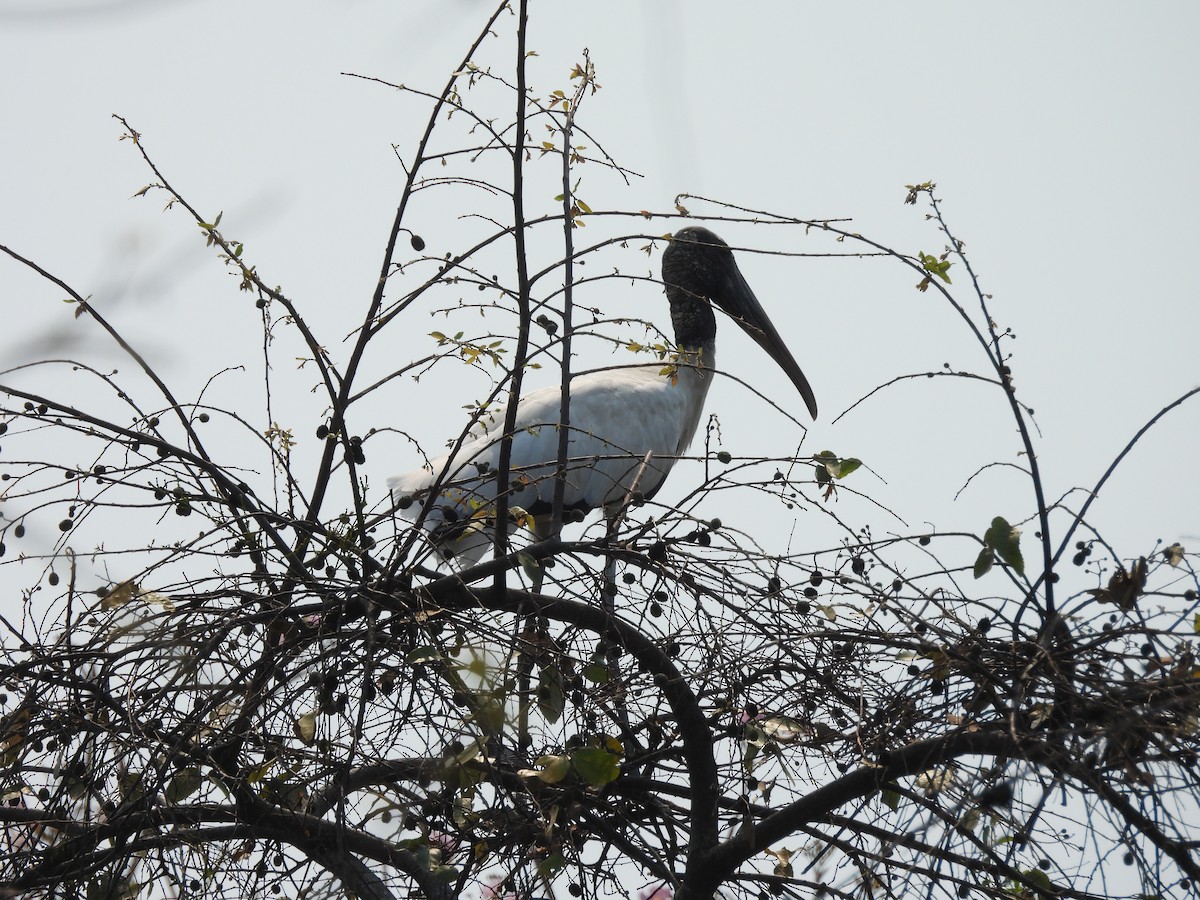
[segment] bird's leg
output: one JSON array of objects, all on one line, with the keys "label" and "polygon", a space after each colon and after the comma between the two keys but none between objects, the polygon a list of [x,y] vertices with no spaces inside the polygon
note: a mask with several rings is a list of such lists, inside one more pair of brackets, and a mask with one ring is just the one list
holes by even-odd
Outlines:
[{"label": "bird's leg", "polygon": [[[616,577],[616,557],[613,550],[618,522],[616,516],[607,522],[605,541],[605,563],[602,575],[601,590],[601,606],[607,618],[615,616],[615,602],[618,591]],[[614,676],[616,675],[616,667],[619,662],[619,648],[607,641],[603,641],[609,666]]]},{"label": "bird's leg", "polygon": [[518,704],[517,741],[519,751],[524,754],[532,744],[532,738],[529,727],[529,718],[530,708],[533,702],[532,682],[533,654],[527,649],[527,644],[537,627],[536,616],[521,614],[517,622],[517,688],[519,700]]},{"label": "bird's leg", "polygon": [[[521,752],[526,751],[532,742],[529,726],[529,713],[532,702],[532,679],[533,655],[526,648],[527,641],[536,636],[536,630],[540,627],[535,615],[521,614],[518,625],[517,688],[520,699],[518,706],[518,746]],[[530,580],[530,591],[535,594],[541,594],[544,580],[544,563],[540,560],[533,572],[525,571]],[[544,530],[536,518],[532,518],[530,528],[538,542],[545,538]]]},{"label": "bird's leg", "polygon": [[[601,582],[601,606],[607,617],[615,617],[615,603],[618,592],[616,574],[617,564],[616,555],[612,552],[615,546],[617,533],[652,457],[652,452],[647,451],[619,507],[607,520],[605,537],[606,559]],[[610,676],[609,681],[616,686],[615,709],[618,720],[628,733],[630,729],[630,721],[621,686],[620,671],[620,646],[602,637],[600,644]]]},{"label": "bird's leg", "polygon": [[[605,545],[610,551],[615,539],[616,535],[653,455],[649,450],[645,455],[620,505],[608,518],[606,525]],[[616,575],[616,559],[612,553],[608,552],[602,580],[602,608],[610,615],[615,614],[615,599],[617,594]]]},{"label": "bird's leg", "polygon": [[[620,515],[619,513],[608,520],[604,542],[606,559],[603,571],[601,585],[601,606],[607,619],[615,617],[615,603],[618,592],[616,576],[617,565],[616,556],[613,552]],[[598,648],[598,654],[602,655],[609,674],[608,683],[615,688],[614,701],[614,709],[617,719],[626,732],[631,728],[620,675],[621,651],[620,646],[602,634]]]}]

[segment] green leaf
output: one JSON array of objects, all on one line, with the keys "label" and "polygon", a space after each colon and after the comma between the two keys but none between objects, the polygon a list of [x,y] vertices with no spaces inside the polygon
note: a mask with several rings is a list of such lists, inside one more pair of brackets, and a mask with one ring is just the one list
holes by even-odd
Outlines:
[{"label": "green leaf", "polygon": [[620,774],[619,758],[614,754],[599,748],[584,747],[571,752],[571,758],[575,769],[585,783],[593,787],[602,787],[617,779]]},{"label": "green leaf", "polygon": [[256,784],[260,782],[269,774],[271,769],[275,766],[276,760],[272,758],[249,773],[246,780],[250,784]]},{"label": "green leaf", "polygon": [[141,886],[136,882],[119,875],[111,873],[103,873],[89,880],[86,890],[86,900],[134,900],[141,891]]},{"label": "green leaf", "polygon": [[861,460],[854,458],[847,458],[839,460],[837,471],[832,473],[835,478],[842,479],[858,469],[862,465]]},{"label": "green leaf", "polygon": [[571,766],[571,758],[566,755],[548,755],[539,758],[536,763],[540,768],[536,775],[543,783],[552,784],[562,781],[569,773]]},{"label": "green leaf", "polygon": [[743,769],[746,774],[750,774],[753,770],[756,760],[761,748],[760,744],[750,741],[746,741],[744,745],[745,748],[742,761]]},{"label": "green leaf", "polygon": [[1024,575],[1024,562],[1019,547],[1020,530],[1012,526],[1002,517],[995,517],[983,538],[984,545],[974,565],[974,578],[980,578],[993,568],[996,555],[1019,575]]},{"label": "green leaf", "polygon": [[896,811],[900,804],[902,797],[895,784],[885,785],[881,791],[881,800],[891,811]]},{"label": "green leaf", "polygon": [[145,795],[145,784],[143,774],[125,771],[118,774],[118,783],[121,791],[122,801],[131,804],[139,802]]},{"label": "green leaf", "polygon": [[993,548],[1000,558],[1011,567],[1020,575],[1024,575],[1024,563],[1019,547],[1020,530],[1013,527],[1002,517],[995,517],[985,535],[985,544]]},{"label": "green leaf", "polygon": [[856,458],[842,458],[830,451],[824,450],[814,456],[816,475],[818,483],[827,484],[831,477],[835,479],[842,479],[861,467],[862,461]]},{"label": "green leaf", "polygon": [[551,852],[548,856],[539,861],[537,868],[540,875],[544,878],[549,878],[566,865],[566,860],[561,851],[556,849]]},{"label": "green leaf", "polygon": [[926,271],[944,281],[945,283],[950,284],[951,280],[947,273],[952,264],[946,260],[941,260],[936,256],[920,252],[919,255],[922,266]]},{"label": "green leaf", "polygon": [[429,645],[424,645],[413,649],[406,655],[406,662],[411,665],[423,663],[441,661],[441,655],[437,648]]},{"label": "green leaf", "polygon": [[537,701],[540,710],[550,723],[557,722],[561,717],[565,708],[565,699],[562,675],[555,666],[547,666],[540,669],[537,690]]},{"label": "green leaf", "polygon": [[592,662],[584,667],[582,671],[583,677],[587,680],[595,684],[604,684],[608,682],[611,676],[609,669],[605,664],[597,662]]},{"label": "green leaf", "polygon": [[992,568],[994,561],[994,553],[991,547],[985,545],[981,550],[975,562],[973,569],[974,578],[979,579],[988,572]]},{"label": "green leaf", "polygon": [[1038,868],[1031,868],[1021,873],[1027,881],[1034,884],[1048,895],[1053,896],[1058,893],[1048,875]]},{"label": "green leaf", "polygon": [[527,578],[531,580],[535,580],[541,570],[541,566],[538,560],[532,555],[526,551],[518,551],[517,558]]},{"label": "green leaf", "polygon": [[188,767],[177,772],[168,785],[165,794],[166,799],[169,804],[176,805],[188,798],[198,790],[203,781],[199,767]]},{"label": "green leaf", "polygon": [[474,711],[476,720],[483,731],[488,735],[499,734],[503,729],[507,718],[503,703],[496,698],[489,697],[481,699]]}]

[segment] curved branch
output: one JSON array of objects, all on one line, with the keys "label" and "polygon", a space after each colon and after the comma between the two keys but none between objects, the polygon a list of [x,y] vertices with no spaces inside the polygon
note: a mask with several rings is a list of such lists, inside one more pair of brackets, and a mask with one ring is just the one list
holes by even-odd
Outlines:
[{"label": "curved branch", "polygon": [[[375,900],[390,900],[394,896],[379,877],[368,868],[359,857],[389,865],[411,878],[424,896],[433,900],[446,900],[451,896],[448,882],[427,870],[412,852],[397,847],[389,841],[306,814],[279,810],[260,800],[252,811],[240,806],[197,805],[161,808],[150,812],[134,813],[91,829],[71,828],[77,836],[49,852],[43,865],[32,867],[5,887],[25,890],[64,879],[63,865],[68,862],[72,868],[86,874],[108,860],[112,851],[95,849],[103,842],[108,841],[131,850],[131,837],[147,830],[159,833],[140,839],[152,846],[173,846],[253,837],[290,844],[314,859],[358,896]],[[35,822],[29,810],[0,807],[0,821]],[[190,829],[177,827],[186,822],[232,822],[232,828]],[[57,828],[72,825],[53,818],[35,821]]]},{"label": "curved branch", "polygon": [[457,577],[446,577],[421,590],[431,600],[463,609],[480,607],[514,613],[531,613],[588,630],[612,642],[630,654],[641,668],[652,676],[676,719],[692,791],[691,816],[691,837],[688,858],[688,870],[706,867],[705,859],[717,842],[717,800],[720,794],[717,764],[712,751],[714,738],[707,719],[685,677],[662,648],[632,625],[595,607],[580,602],[510,589],[502,593],[468,588]]},{"label": "curved branch", "polygon": [[1059,759],[1060,752],[1044,743],[1022,744],[1005,732],[958,732],[947,736],[915,743],[889,754],[879,765],[862,767],[822,786],[763,820],[747,835],[743,833],[704,854],[698,865],[690,865],[682,889],[676,895],[676,900],[694,900],[711,897],[719,885],[730,878],[740,866],[763,849],[814,822],[823,821],[831,813],[848,802],[865,797],[882,789],[885,784],[917,774],[939,764],[964,755],[1019,755],[1032,761],[1047,763]]}]

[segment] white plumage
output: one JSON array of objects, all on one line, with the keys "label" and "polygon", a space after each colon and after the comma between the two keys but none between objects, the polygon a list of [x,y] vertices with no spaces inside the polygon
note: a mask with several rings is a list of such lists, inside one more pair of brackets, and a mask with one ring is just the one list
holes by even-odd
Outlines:
[{"label": "white plumage", "polygon": [[[664,363],[612,368],[576,374],[570,382],[570,432],[565,473],[564,509],[585,512],[602,507],[609,515],[617,510],[633,490],[648,498],[659,489],[677,458],[687,451],[701,419],[704,401],[713,378],[715,321],[710,302],[728,313],[777,360],[802,394],[814,417],[817,411],[810,386],[740,274],[729,247],[709,230],[692,226],[677,232],[663,257],[663,279],[670,305],[679,355],[671,374],[663,374]],[[456,452],[430,461],[430,466],[388,479],[393,498],[404,515],[415,518],[425,509],[423,521],[444,554],[474,563],[491,547],[490,524],[502,435],[502,422],[483,435],[469,437]],[[557,468],[560,388],[552,387],[532,392],[519,400],[512,444],[509,507],[524,510],[541,529],[549,523]]]}]

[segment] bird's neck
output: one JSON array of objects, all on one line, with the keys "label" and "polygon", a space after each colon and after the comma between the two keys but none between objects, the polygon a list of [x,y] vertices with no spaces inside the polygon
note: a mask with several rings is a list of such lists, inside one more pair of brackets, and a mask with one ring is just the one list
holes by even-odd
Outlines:
[{"label": "bird's neck", "polygon": [[679,347],[674,362],[675,370],[674,375],[676,388],[683,391],[686,410],[682,419],[684,426],[677,449],[678,455],[683,455],[691,443],[701,419],[706,396],[715,376],[715,350],[713,341],[709,340],[697,347],[691,348]]},{"label": "bird's neck", "polygon": [[684,430],[680,437],[677,453],[682,455],[691,443],[701,418],[704,401],[715,375],[715,350],[716,318],[708,299],[700,295],[698,291],[689,291],[674,283],[664,274],[677,351],[675,370],[676,386],[684,392],[687,409],[684,418]]},{"label": "bird's neck", "polygon": [[700,351],[707,347],[710,352],[715,339],[716,329],[715,315],[709,302],[705,299],[691,294],[676,286],[668,285],[667,291],[676,346],[685,351]]}]

